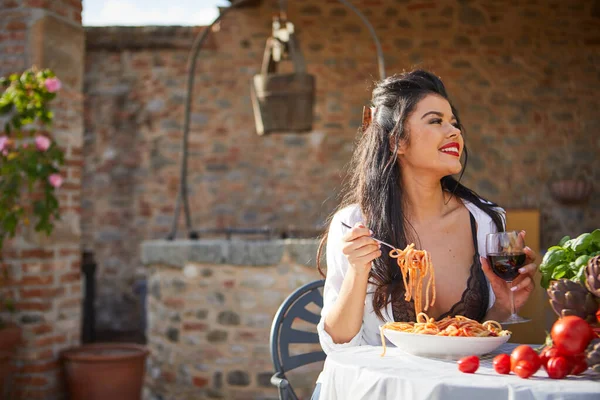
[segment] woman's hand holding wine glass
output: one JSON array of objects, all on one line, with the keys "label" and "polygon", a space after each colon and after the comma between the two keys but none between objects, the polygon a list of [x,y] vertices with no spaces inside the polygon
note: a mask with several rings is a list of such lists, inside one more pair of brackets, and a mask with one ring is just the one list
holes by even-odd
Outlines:
[{"label": "woman's hand holding wine glass", "polygon": [[517,310],[524,304],[534,288],[534,276],[537,266],[534,262],[536,258],[536,254],[529,247],[525,246],[525,232],[508,231],[488,234],[486,238],[486,245],[487,259],[481,257],[482,266],[483,270],[491,284],[496,297],[495,308],[510,311],[510,317],[500,323],[504,324],[520,323],[530,321],[517,315]]}]

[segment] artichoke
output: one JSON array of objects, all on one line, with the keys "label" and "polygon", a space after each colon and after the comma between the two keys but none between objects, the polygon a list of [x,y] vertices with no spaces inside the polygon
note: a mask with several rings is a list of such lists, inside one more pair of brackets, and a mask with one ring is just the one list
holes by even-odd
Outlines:
[{"label": "artichoke", "polygon": [[588,261],[586,269],[586,277],[585,284],[589,292],[600,298],[600,255],[592,258]]},{"label": "artichoke", "polygon": [[573,315],[581,317],[589,323],[596,323],[596,313],[598,309],[598,304],[595,297],[580,284],[566,279],[560,279],[551,282],[550,286],[547,291],[550,298],[550,303],[553,309],[559,317],[564,317],[569,315]]},{"label": "artichoke", "polygon": [[600,339],[593,339],[590,343],[585,351],[586,357],[586,361],[589,367],[595,372],[600,373]]}]

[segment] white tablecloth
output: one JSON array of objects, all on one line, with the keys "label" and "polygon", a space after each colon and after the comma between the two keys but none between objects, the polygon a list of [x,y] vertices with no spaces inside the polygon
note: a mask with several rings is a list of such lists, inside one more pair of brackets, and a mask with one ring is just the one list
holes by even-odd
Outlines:
[{"label": "white tablecloth", "polygon": [[375,346],[362,346],[349,348],[331,353],[327,357],[321,377],[321,400],[360,400],[373,399],[380,400],[461,399],[506,400],[557,399],[600,400],[600,377],[589,372],[584,375],[557,380],[550,379],[542,367],[535,375],[528,379],[523,379],[513,374],[502,375],[495,372],[492,365],[492,357],[499,353],[510,353],[516,344],[507,343],[499,348],[495,353],[481,357],[479,370],[474,374],[468,374],[458,371],[456,361],[431,359],[409,355],[396,348],[390,347],[384,357],[380,357],[383,348]]}]

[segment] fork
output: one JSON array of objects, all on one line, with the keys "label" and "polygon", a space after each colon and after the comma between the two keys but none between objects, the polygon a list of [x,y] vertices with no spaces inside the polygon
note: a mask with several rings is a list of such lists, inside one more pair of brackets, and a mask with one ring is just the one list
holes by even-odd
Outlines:
[{"label": "fork", "polygon": [[[381,240],[372,237],[372,239],[379,243],[384,245],[392,249],[393,250],[397,250],[396,247],[393,246]],[[352,227],[342,221],[341,220],[341,224],[345,227],[349,229],[352,229]]]}]

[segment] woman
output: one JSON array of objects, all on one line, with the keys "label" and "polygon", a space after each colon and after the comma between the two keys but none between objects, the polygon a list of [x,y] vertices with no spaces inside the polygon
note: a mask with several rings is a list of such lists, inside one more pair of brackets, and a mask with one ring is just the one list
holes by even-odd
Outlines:
[{"label": "woman", "polygon": [[[449,315],[463,315],[481,322],[492,319],[502,321],[511,314],[507,283],[492,272],[485,258],[485,237],[489,232],[504,231],[504,210],[482,198],[451,176],[463,172],[461,157],[463,153],[466,167],[467,154],[458,113],[449,101],[444,85],[439,78],[426,71],[417,70],[390,77],[378,83],[373,92],[374,111],[372,121],[361,137],[354,154],[350,181],[341,204],[330,223],[328,234],[321,243],[320,252],[327,241],[327,273],[324,291],[324,305],[318,329],[321,345],[326,353],[350,346],[382,344],[378,326],[389,321],[415,321],[414,302],[405,300],[403,279],[396,262],[373,238],[377,238],[403,249],[410,243],[430,253],[435,272],[436,300],[426,313],[437,320]],[[523,305],[534,287],[535,254],[526,247],[528,261],[513,284],[516,309]],[[312,398],[318,398],[319,383]],[[341,222],[353,227],[347,230]]]}]

